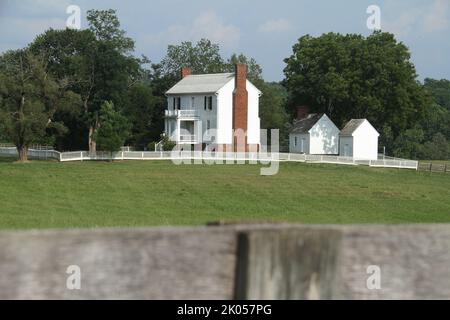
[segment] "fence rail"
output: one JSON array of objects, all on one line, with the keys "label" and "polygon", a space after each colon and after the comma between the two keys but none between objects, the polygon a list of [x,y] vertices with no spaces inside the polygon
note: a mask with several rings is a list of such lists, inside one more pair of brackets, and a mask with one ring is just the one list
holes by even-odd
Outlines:
[{"label": "fence rail", "polygon": [[446,164],[427,162],[420,162],[418,166],[418,170],[422,171],[437,172],[446,173],[450,173],[450,165]]},{"label": "fence rail", "polygon": [[[313,155],[289,153],[269,153],[261,152],[257,153],[217,152],[195,151],[182,151],[175,154],[169,151],[120,151],[111,153],[109,152],[97,152],[91,153],[87,151],[60,152],[53,150],[41,150],[29,149],[28,156],[35,159],[54,159],[62,162],[71,161],[104,160],[167,160],[178,159],[185,160],[226,161],[247,161],[254,162],[258,161],[265,162],[272,161],[293,162],[325,163],[347,165],[364,165],[374,167],[382,167],[411,169],[418,170],[418,161],[402,159],[357,160],[350,157],[333,156],[325,155]],[[17,150],[13,147],[0,147],[0,155],[5,156],[17,156]]]},{"label": "fence rail", "polygon": [[[29,231],[0,231],[0,299],[251,299],[275,300],[298,299],[450,299],[450,224],[401,225],[300,225],[282,224],[254,224],[201,227],[164,227],[154,228]],[[81,290],[68,290],[66,269],[73,263],[81,267]],[[373,264],[379,266],[382,279],[381,287],[375,290],[368,285],[371,274],[369,267]]]}]

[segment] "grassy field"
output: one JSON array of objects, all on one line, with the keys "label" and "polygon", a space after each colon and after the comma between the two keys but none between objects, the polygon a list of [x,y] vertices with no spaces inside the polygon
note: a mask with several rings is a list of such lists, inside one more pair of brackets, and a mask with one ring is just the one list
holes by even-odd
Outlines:
[{"label": "grassy field", "polygon": [[0,229],[97,227],[168,225],[196,225],[219,220],[235,220],[284,221],[304,223],[433,223],[450,222],[450,175],[393,169],[294,163],[282,163],[278,174],[274,176],[259,176],[259,165],[185,165],[177,166],[167,161],[83,162],[66,163],[35,161],[25,164],[14,163],[10,160],[0,159]]}]

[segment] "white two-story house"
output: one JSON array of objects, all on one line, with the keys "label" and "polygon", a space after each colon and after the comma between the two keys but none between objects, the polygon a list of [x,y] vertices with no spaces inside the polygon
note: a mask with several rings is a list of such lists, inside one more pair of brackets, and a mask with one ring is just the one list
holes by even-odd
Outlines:
[{"label": "white two-story house", "polygon": [[234,73],[226,73],[193,75],[188,67],[181,70],[182,79],[166,92],[168,107],[165,113],[165,133],[170,139],[178,144],[207,145],[223,146],[229,150],[237,151],[237,139],[234,133],[238,131],[246,133],[242,141],[245,141],[245,151],[259,150],[260,139],[259,97],[261,93],[247,78],[247,65],[237,64]]}]

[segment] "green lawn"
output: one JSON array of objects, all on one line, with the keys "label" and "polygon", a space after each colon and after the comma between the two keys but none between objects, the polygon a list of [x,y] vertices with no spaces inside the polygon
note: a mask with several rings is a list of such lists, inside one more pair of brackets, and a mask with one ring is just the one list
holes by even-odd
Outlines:
[{"label": "green lawn", "polygon": [[274,176],[259,176],[259,165],[175,165],[167,161],[83,162],[66,163],[37,161],[25,164],[14,163],[10,160],[0,159],[0,229],[37,228],[54,228],[204,224],[211,221],[232,220],[284,221],[306,223],[413,223],[420,222],[433,223],[450,222],[450,176],[445,174],[392,169],[295,163],[282,163],[278,174]]}]

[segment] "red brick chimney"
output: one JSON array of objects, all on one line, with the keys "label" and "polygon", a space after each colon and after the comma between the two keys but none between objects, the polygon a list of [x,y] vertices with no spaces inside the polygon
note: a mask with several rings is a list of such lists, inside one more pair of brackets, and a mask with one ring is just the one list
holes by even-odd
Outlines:
[{"label": "red brick chimney", "polygon": [[191,75],[192,71],[191,68],[187,67],[183,67],[182,69],[181,67],[181,78],[183,78],[189,75]]},{"label": "red brick chimney", "polygon": [[299,120],[303,119],[307,117],[309,113],[309,106],[297,106],[297,120]]},{"label": "red brick chimney", "polygon": [[[248,108],[248,93],[246,88],[247,72],[247,66],[244,64],[235,64],[235,88],[233,94],[233,129],[236,130],[240,129],[246,134],[247,130]],[[235,152],[241,150],[236,150],[238,137],[234,137]],[[247,149],[247,138],[245,135],[245,149]]]},{"label": "red brick chimney", "polygon": [[235,64],[235,88],[233,94],[233,129],[242,129],[247,132],[247,125],[248,93],[246,89],[247,67],[245,64]]}]

